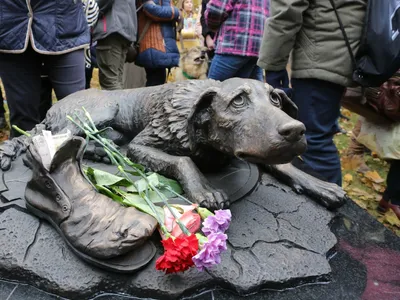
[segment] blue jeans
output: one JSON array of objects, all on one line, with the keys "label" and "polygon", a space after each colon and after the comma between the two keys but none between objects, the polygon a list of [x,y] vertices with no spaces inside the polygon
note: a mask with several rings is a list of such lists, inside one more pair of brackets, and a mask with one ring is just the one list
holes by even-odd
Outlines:
[{"label": "blue jeans", "polygon": [[313,79],[292,79],[291,83],[294,91],[293,100],[299,108],[298,117],[299,121],[303,122],[306,127],[307,150],[302,156],[304,161],[324,178],[328,181],[337,184],[341,187],[342,181],[340,160],[337,149],[333,141],[333,137],[337,131],[336,123],[340,113],[340,101],[344,92],[344,87],[336,84],[321,80]]},{"label": "blue jeans", "polygon": [[250,57],[234,55],[227,55],[215,54],[212,60],[209,72],[208,74],[208,78],[216,80],[223,81],[227,79],[235,77],[256,79],[257,80],[264,81],[263,76],[263,72],[261,68],[257,66],[258,57]]}]

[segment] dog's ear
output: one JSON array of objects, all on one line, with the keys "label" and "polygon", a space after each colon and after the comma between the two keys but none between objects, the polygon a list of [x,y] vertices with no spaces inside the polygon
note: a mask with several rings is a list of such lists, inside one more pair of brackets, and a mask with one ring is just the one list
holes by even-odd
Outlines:
[{"label": "dog's ear", "polygon": [[218,87],[210,87],[203,91],[199,96],[195,102],[190,113],[188,117],[188,133],[190,139],[201,138],[198,134],[206,133],[209,123],[211,119],[211,105],[218,93]]},{"label": "dog's ear", "polygon": [[296,105],[288,96],[283,90],[275,89],[273,90],[278,93],[281,99],[282,109],[283,111],[291,117],[295,119],[297,119],[298,115],[298,108]]}]

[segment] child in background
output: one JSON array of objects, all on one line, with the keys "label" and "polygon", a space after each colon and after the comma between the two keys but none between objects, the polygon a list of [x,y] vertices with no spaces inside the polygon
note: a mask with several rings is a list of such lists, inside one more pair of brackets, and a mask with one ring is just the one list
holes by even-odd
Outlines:
[{"label": "child in background", "polygon": [[[96,61],[94,56],[92,60],[92,54],[95,54],[95,45],[91,43],[90,47],[86,49],[85,50],[85,73],[86,81],[85,88],[88,89],[90,88],[90,83],[92,78],[93,70],[94,67],[97,67],[95,64],[95,66],[92,64]],[[84,9],[86,17],[89,27],[93,27],[96,23],[98,19],[99,12],[99,8],[97,3],[96,0],[83,0]]]},{"label": "child in background", "polygon": [[[194,44],[190,42],[190,46],[199,46],[204,44],[204,39],[202,35],[202,29],[200,21],[200,14],[196,14],[194,11],[194,8],[192,0],[183,0],[181,3],[181,9],[180,9],[183,21],[180,28],[178,30],[180,33],[180,39],[181,37],[185,40],[196,40]],[[182,42],[181,45],[182,48]]]}]

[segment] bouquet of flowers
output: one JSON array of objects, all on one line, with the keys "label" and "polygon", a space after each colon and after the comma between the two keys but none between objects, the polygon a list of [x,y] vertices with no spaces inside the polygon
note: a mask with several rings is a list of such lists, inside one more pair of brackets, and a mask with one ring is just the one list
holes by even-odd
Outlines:
[{"label": "bouquet of flowers", "polygon": [[[228,228],[231,220],[231,210],[218,210],[213,213],[207,209],[192,203],[182,195],[182,190],[178,182],[155,173],[146,173],[144,167],[129,160],[126,156],[122,154],[112,142],[101,135],[107,128],[99,131],[87,111],[83,108],[85,119],[76,113],[73,118],[67,115],[68,119],[85,132],[87,141],[92,139],[102,146],[110,159],[117,169],[117,173],[113,174],[89,167],[85,167],[85,174],[88,180],[102,193],[123,205],[132,206],[154,217],[157,221],[164,249],[164,254],[156,260],[156,269],[169,273],[183,272],[195,266],[200,272],[221,262],[221,253],[227,249],[227,236],[225,232]],[[188,205],[174,204],[171,198],[183,200]],[[140,176],[139,180],[132,176]]]}]

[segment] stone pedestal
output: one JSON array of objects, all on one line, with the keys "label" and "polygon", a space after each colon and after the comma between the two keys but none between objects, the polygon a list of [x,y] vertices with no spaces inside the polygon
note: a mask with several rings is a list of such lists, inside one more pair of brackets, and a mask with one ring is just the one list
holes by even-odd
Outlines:
[{"label": "stone pedestal", "polygon": [[[307,198],[296,194],[269,175],[259,171],[255,166],[236,161],[224,172],[206,175],[216,186],[225,187],[235,200],[231,207],[233,218],[228,232],[229,242],[228,250],[222,255],[222,263],[206,272],[202,272],[192,269],[182,274],[166,275],[155,269],[155,259],[163,253],[157,233],[152,237],[158,248],[156,258],[142,270],[134,274],[122,275],[104,271],[83,262],[72,253],[58,234],[49,224],[30,215],[25,209],[23,197],[26,183],[30,178],[32,172],[25,167],[20,158],[9,172],[3,172],[0,184],[0,278],[7,281],[0,281],[0,298],[9,300],[30,299],[88,299],[137,299],[132,297],[163,299],[178,299],[182,297],[199,297],[196,299],[242,299],[240,295],[255,294],[248,299],[305,299],[360,299],[365,291],[372,292],[381,284],[390,285],[390,292],[399,298],[378,298],[380,299],[400,299],[400,289],[398,282],[400,271],[400,243],[392,234],[353,204],[347,204],[335,218],[335,214],[326,210]],[[383,264],[384,281],[380,282],[383,275],[372,266],[375,258],[379,259],[375,264]],[[280,292],[267,292],[262,290],[283,290],[294,287],[298,288]],[[44,294],[35,288],[57,295]],[[107,170],[110,166],[94,165]],[[331,222],[340,242],[331,229]],[[353,239],[360,234],[363,239]],[[393,262],[385,265],[385,261]]]}]

